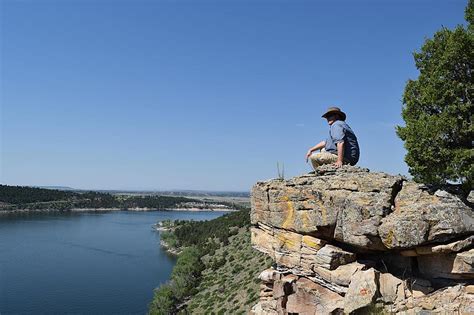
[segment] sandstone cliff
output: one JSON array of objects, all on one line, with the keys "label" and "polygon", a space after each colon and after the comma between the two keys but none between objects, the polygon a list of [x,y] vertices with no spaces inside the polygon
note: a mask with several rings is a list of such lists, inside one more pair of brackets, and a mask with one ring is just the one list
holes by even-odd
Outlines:
[{"label": "sandstone cliff", "polygon": [[474,313],[474,216],[472,200],[468,200],[444,190],[433,190],[399,176],[370,172],[366,169],[348,166],[336,169],[331,166],[324,166],[315,174],[307,174],[287,180],[271,180],[257,183],[252,190],[252,244],[254,248],[269,255],[275,262],[274,267],[262,272],[260,301],[253,309],[254,314],[317,314],[366,313],[376,307],[392,313],[420,311]]}]

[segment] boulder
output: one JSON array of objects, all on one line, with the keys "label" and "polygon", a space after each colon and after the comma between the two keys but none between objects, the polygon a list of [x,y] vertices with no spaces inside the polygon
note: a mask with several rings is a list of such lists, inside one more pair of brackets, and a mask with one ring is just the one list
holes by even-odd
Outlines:
[{"label": "boulder", "polygon": [[359,271],[354,274],[354,277],[350,284],[347,292],[344,298],[344,313],[348,314],[354,311],[362,309],[367,307],[373,304],[378,295],[379,273],[375,269],[371,268],[364,271]]},{"label": "boulder", "polygon": [[282,280],[278,280],[274,282],[273,291],[273,298],[276,299],[283,297],[289,294],[289,291],[291,291],[291,285],[290,285],[287,283],[280,281]]},{"label": "boulder", "polygon": [[441,255],[426,255],[418,256],[417,259],[420,273],[427,277],[436,278],[459,279],[474,279],[474,249],[472,249],[464,252]]},{"label": "boulder", "polygon": [[393,196],[400,189],[403,179],[399,176],[393,176],[383,173],[370,173],[368,170],[350,166],[345,166],[340,169],[332,171],[329,167],[326,172],[319,172],[320,176],[304,175],[287,180],[272,180],[264,182],[258,182],[252,189],[252,207],[251,220],[252,224],[262,223],[270,226],[324,239],[330,238],[363,248],[383,250],[384,246],[377,236],[378,228],[382,218],[391,211]]},{"label": "boulder", "polygon": [[463,252],[456,254],[453,264],[452,273],[456,274],[471,275],[474,277],[474,249],[471,249],[471,250]]},{"label": "boulder", "polygon": [[472,206],[463,202],[462,198],[445,191],[433,193],[423,186],[413,182],[404,180],[401,176],[395,176],[383,173],[374,173],[353,166],[345,166],[337,170],[326,167],[315,175],[308,174],[285,180],[271,180],[257,183],[252,189],[251,201],[252,205],[251,222],[255,225],[260,224],[294,232],[303,235],[310,235],[319,239],[332,240],[353,246],[359,251],[397,249],[408,249],[434,243],[442,243],[458,238],[462,235],[474,235],[474,218]]},{"label": "boulder", "polygon": [[388,249],[400,249],[418,246],[431,242],[445,242],[466,234],[474,234],[474,214],[472,209],[461,200],[458,196],[445,192],[441,195],[431,194],[428,190],[416,183],[408,181],[403,183],[403,187],[396,196],[394,211],[382,219],[381,224],[378,230],[383,243]]},{"label": "boulder", "polygon": [[274,287],[273,292],[273,297],[276,299],[284,297],[293,293],[293,284],[298,280],[298,276],[291,274],[289,274],[282,277],[281,280],[276,280],[273,284]]},{"label": "boulder", "polygon": [[431,282],[425,279],[419,278],[409,278],[405,280],[404,281],[405,295],[407,299],[420,298],[425,296],[434,291],[433,287],[431,286]]},{"label": "boulder", "polygon": [[384,302],[393,302],[397,300],[401,300],[405,299],[404,281],[400,279],[389,273],[381,273],[379,277],[379,288],[380,294]]},{"label": "boulder", "polygon": [[277,308],[277,303],[279,303],[275,300],[269,300],[265,301],[261,301],[252,307],[251,312],[250,310],[249,314],[256,315],[278,315]]},{"label": "boulder", "polygon": [[[404,301],[400,301],[391,306],[391,313],[402,314],[474,314],[474,295],[467,293],[465,289],[462,285],[456,285],[445,288],[443,288],[429,294],[420,294],[408,297],[408,299]],[[430,310],[434,312],[420,311],[420,309]]]},{"label": "boulder", "polygon": [[308,314],[306,315],[323,314],[333,314],[341,310],[343,306],[343,298],[339,295],[328,289],[319,285],[308,279],[304,278],[300,278],[296,283],[296,292],[288,296],[288,299],[286,305],[286,311],[289,313],[297,313],[301,315]]},{"label": "boulder", "polygon": [[338,247],[328,244],[318,250],[315,256],[315,262],[316,266],[322,267],[329,270],[333,270],[342,265],[344,265],[352,262],[356,260],[356,255],[353,253],[345,251]]},{"label": "boulder", "polygon": [[[326,258],[333,265],[337,265],[335,256],[331,262],[329,257],[323,256],[317,256],[318,251],[325,246],[326,241],[307,235],[303,235],[287,230],[270,227],[264,224],[259,224],[251,228],[251,236],[252,246],[256,249],[267,254],[274,259],[277,264],[290,268],[294,268],[310,274],[314,265],[319,263],[320,259],[324,263]],[[345,256],[352,254],[342,251],[339,258],[341,264],[349,258]],[[329,255],[327,248],[325,255]],[[334,255],[336,255],[336,248],[334,248]]]},{"label": "boulder", "polygon": [[358,271],[367,269],[366,265],[357,262],[353,262],[348,264],[342,265],[333,270],[329,270],[326,268],[315,266],[313,270],[315,274],[326,281],[326,282],[336,284],[336,285],[348,287],[354,275]]},{"label": "boulder", "polygon": [[316,256],[318,252],[322,247],[326,245],[327,242],[323,240],[307,235],[303,235],[302,239],[301,248],[301,270],[307,271],[311,271],[317,262],[316,261]]},{"label": "boulder", "polygon": [[467,201],[474,204],[474,190],[471,190],[469,194],[468,193]]},{"label": "boulder", "polygon": [[258,277],[261,281],[265,283],[272,282],[281,278],[281,274],[272,268],[265,269],[267,270],[262,271]]}]

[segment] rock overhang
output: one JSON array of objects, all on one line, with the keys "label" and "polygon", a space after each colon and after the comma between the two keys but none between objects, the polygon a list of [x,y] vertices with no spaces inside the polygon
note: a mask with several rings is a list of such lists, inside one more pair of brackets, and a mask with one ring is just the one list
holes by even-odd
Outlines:
[{"label": "rock overhang", "polygon": [[349,245],[362,250],[374,250],[379,251],[408,249],[433,243],[441,243],[467,235],[474,234],[474,211],[457,196],[450,193],[432,194],[421,186],[399,175],[372,172],[357,167],[345,166],[340,169],[322,167],[317,174],[307,174],[286,180],[277,179],[256,183],[252,189],[251,200],[252,205],[251,222],[254,226],[261,223],[272,229],[279,229],[312,236]]}]

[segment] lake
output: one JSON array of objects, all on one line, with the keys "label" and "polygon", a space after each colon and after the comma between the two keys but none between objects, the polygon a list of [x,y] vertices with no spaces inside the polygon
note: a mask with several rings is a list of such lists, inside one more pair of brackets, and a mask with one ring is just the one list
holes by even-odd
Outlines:
[{"label": "lake", "polygon": [[0,216],[0,314],[34,313],[39,314],[67,313],[72,314],[144,314],[153,296],[153,289],[168,280],[176,260],[161,249],[159,245],[159,233],[151,229],[152,225],[158,221],[167,219],[210,220],[226,213],[215,211],[194,212],[188,211],[155,211],[149,212],[115,211],[103,213],[43,214]]}]

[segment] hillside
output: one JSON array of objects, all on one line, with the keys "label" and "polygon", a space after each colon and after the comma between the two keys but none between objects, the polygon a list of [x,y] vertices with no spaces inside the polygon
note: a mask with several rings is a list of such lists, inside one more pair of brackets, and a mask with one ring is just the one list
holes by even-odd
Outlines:
[{"label": "hillside", "polygon": [[270,267],[271,260],[267,256],[252,249],[250,242],[250,224],[249,213],[248,209],[228,214],[213,220],[200,222],[181,221],[173,223],[173,231],[161,233],[161,237],[173,250],[181,252],[171,276],[171,280],[156,290],[154,299],[150,305],[150,314],[201,314],[246,313],[258,299],[259,283],[257,277],[260,270]]},{"label": "hillside", "polygon": [[42,211],[46,210],[61,211],[67,211],[73,209],[151,209],[163,210],[172,209],[217,209],[222,210],[238,208],[241,206],[229,202],[225,202],[208,200],[204,201],[196,199],[177,196],[145,195],[144,196],[128,195],[114,195],[106,193],[91,191],[80,192],[19,186],[0,185],[0,212],[17,211]]},{"label": "hillside", "polygon": [[256,251],[251,247],[249,226],[240,228],[237,234],[229,238],[229,244],[216,250],[214,255],[207,255],[202,258],[205,262],[206,268],[202,273],[202,281],[197,289],[198,293],[191,298],[186,304],[186,309],[192,314],[246,314],[259,299],[260,282],[258,276],[262,270],[269,268],[272,262],[271,258],[264,254]]}]

